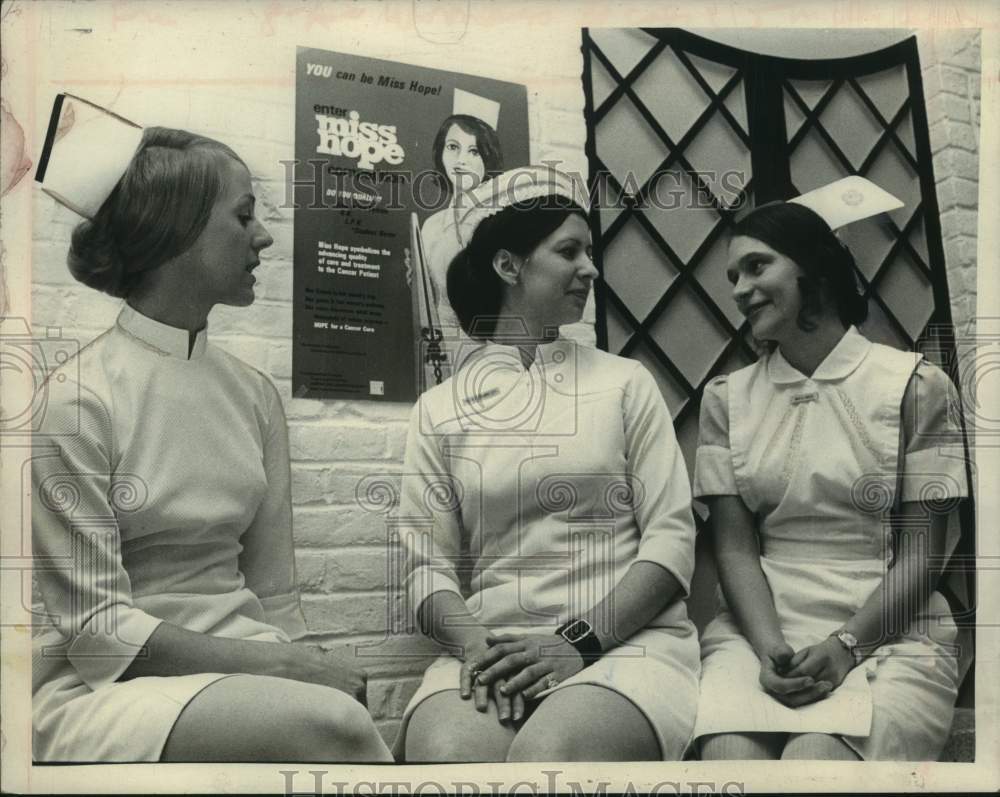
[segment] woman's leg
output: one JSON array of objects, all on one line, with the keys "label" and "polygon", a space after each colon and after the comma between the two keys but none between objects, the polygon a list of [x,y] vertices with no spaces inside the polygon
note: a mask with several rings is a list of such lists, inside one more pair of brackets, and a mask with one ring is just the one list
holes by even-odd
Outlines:
[{"label": "woman's leg", "polygon": [[729,733],[711,734],[700,738],[698,744],[701,760],[776,760],[782,757],[782,750],[785,745],[786,733],[743,732],[741,733]]},{"label": "woman's leg", "polygon": [[661,751],[655,732],[643,713],[630,700],[608,688],[589,684],[576,684],[556,691],[546,697],[517,733],[507,755],[507,761],[606,761],[661,760]]},{"label": "woman's leg", "polygon": [[790,735],[781,756],[782,760],[847,760],[856,761],[861,759],[839,736],[819,733],[805,733]]},{"label": "woman's leg", "polygon": [[503,762],[515,733],[515,728],[509,724],[503,725],[499,723],[495,704],[490,700],[487,713],[478,712],[471,700],[462,700],[457,689],[436,693],[421,702],[412,713],[406,730],[405,755],[407,763],[426,762]]},{"label": "woman's leg", "polygon": [[176,721],[161,755],[161,762],[240,761],[338,762],[343,761],[392,762],[392,757],[365,708],[347,695],[332,688],[276,677],[240,674],[228,677],[210,684],[189,702]]}]

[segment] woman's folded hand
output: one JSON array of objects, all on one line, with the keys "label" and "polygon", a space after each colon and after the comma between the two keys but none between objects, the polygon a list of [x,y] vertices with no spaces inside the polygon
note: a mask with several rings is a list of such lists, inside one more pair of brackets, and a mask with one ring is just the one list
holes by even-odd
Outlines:
[{"label": "woman's folded hand", "polygon": [[498,678],[490,682],[480,679],[480,673],[492,654],[488,636],[466,646],[460,676],[459,692],[463,699],[473,699],[476,710],[486,713],[491,696],[496,705],[499,721],[503,724],[513,721],[519,721],[524,715],[524,699],[520,694],[510,695],[502,691],[507,679]]},{"label": "woman's folded hand", "polygon": [[832,684],[825,680],[817,679],[810,675],[792,670],[797,655],[787,643],[775,646],[760,656],[761,668],[759,678],[760,685],[766,692],[784,705],[792,708],[808,704],[825,698],[832,690]]},{"label": "woman's folded hand", "polygon": [[829,637],[820,643],[802,648],[789,661],[788,677],[809,676],[815,681],[822,681],[830,684],[830,692],[839,687],[855,664],[854,656],[834,637]]},{"label": "woman's folded hand", "polygon": [[480,663],[481,672],[478,677],[479,682],[490,684],[500,679],[507,680],[500,691],[508,695],[520,695],[525,699],[533,699],[541,692],[565,680],[584,668],[583,658],[576,649],[560,636],[553,634],[509,634],[488,638],[490,650]]}]

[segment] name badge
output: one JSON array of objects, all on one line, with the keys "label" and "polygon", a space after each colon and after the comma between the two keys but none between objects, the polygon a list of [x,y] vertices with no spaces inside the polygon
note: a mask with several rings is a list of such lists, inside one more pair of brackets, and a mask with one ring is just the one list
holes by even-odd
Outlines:
[{"label": "name badge", "polygon": [[814,401],[818,401],[818,392],[816,391],[797,394],[792,397],[791,402],[793,405],[811,402]]},{"label": "name badge", "polygon": [[463,403],[473,403],[482,402],[487,399],[500,394],[499,388],[494,388],[485,392],[463,399]]}]

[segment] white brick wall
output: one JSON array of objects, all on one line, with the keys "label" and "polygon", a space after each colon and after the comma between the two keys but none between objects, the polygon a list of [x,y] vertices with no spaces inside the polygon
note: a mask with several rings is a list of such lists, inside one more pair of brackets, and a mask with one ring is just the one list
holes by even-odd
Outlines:
[{"label": "white brick wall", "polygon": [[[291,159],[294,45],[300,44],[475,73],[528,84],[532,158],[561,158],[568,168],[586,172],[579,27],[524,26],[515,37],[498,36],[497,29],[471,27],[459,44],[432,44],[406,25],[395,26],[392,38],[372,35],[372,25],[391,24],[401,6],[330,18],[319,10],[294,12],[261,21],[210,11],[200,25],[172,25],[152,18],[153,5],[141,5],[129,14],[73,4],[74,27],[92,27],[93,50],[84,35],[41,31],[46,47],[63,48],[39,74],[38,108],[46,109],[56,86],[67,85],[96,100],[115,100],[117,109],[144,122],[185,127],[219,137],[237,149],[258,177],[259,209],[274,239],[259,273],[259,300],[249,309],[217,308],[210,318],[212,340],[273,377],[285,403],[291,443],[297,569],[308,623],[326,646],[374,646],[358,650],[371,673],[370,708],[386,737],[392,739],[403,709],[434,647],[420,638],[391,638],[380,644],[390,609],[386,594],[386,532],[379,517],[363,512],[354,502],[355,484],[368,473],[400,471],[409,405],[295,399],[290,396],[292,213],[278,206],[284,198],[282,159]],[[978,114],[978,38],[965,36],[948,45],[940,40],[924,52],[924,73],[955,319],[960,330],[974,321]],[[34,205],[32,323],[63,328],[64,334],[86,341],[113,323],[119,303],[76,284],[65,269],[65,251],[75,217],[36,191]],[[104,78],[104,82],[73,86],[75,78]],[[179,75],[159,80],[160,72]]]},{"label": "white brick wall", "polygon": [[960,338],[974,336],[976,329],[977,226],[979,183],[980,34],[976,32],[954,31],[919,38],[930,137],[954,325]]}]

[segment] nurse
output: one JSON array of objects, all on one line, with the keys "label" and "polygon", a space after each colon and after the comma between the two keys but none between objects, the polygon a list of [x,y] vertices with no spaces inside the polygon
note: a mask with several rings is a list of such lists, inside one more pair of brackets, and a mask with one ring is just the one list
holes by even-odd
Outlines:
[{"label": "nurse", "polygon": [[558,326],[579,321],[597,272],[591,260],[585,201],[570,178],[552,169],[530,167],[511,171],[482,186],[462,223],[468,244],[448,270],[448,295],[462,325],[477,345],[458,374],[422,395],[411,417],[399,514],[400,535],[408,555],[408,600],[419,626],[447,652],[430,666],[405,712],[398,748],[408,761],[567,761],[680,759],[689,745],[697,703],[698,642],[684,606],[694,562],[694,531],[687,476],[668,410],[652,377],[641,364],[559,338]]},{"label": "nurse", "polygon": [[366,676],[348,660],[296,642],[307,635],[296,586],[293,559],[287,432],[280,398],[267,377],[208,342],[207,317],[214,305],[246,306],[253,303],[261,254],[273,241],[256,215],[253,185],[245,163],[226,145],[185,131],[154,127],[143,129],[78,98],[62,94],[56,103],[39,177],[44,190],[86,218],[74,229],[68,260],[72,274],[89,287],[126,300],[115,324],[53,373],[42,427],[34,438],[32,460],[32,526],[37,580],[52,627],[36,639],[33,686],[34,759],[47,762],[224,761],[390,761],[390,755],[363,705]]},{"label": "nurse", "polygon": [[694,493],[707,504],[721,587],[721,609],[702,637],[703,670],[697,730],[703,759],[936,760],[948,736],[958,684],[954,625],[946,601],[933,587],[956,541],[953,511],[967,489],[961,435],[949,418],[955,390],[944,373],[917,355],[870,342],[854,326],[866,318],[867,304],[856,288],[854,259],[831,229],[902,204],[862,177],[850,177],[791,201],[765,204],[736,224],[729,245],[728,273],[734,300],[767,352],[755,364],[709,382],[703,399]]}]

